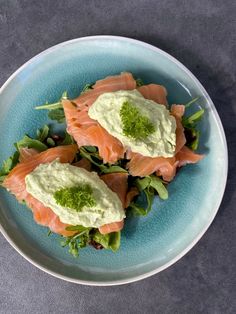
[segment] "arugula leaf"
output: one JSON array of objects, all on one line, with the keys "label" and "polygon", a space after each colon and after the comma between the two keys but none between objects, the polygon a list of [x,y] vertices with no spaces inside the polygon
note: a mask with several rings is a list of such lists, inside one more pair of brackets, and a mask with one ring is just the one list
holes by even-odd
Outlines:
[{"label": "arugula leaf", "polygon": [[98,151],[96,147],[94,146],[83,146],[86,150],[87,152],[92,153],[97,153]]},{"label": "arugula leaf", "polygon": [[3,182],[6,176],[7,175],[0,175],[0,184],[1,186]]},{"label": "arugula leaf", "polygon": [[168,199],[168,192],[162,180],[154,175],[152,175],[151,174],[150,179],[151,177],[150,186],[155,189],[161,199],[165,200]]},{"label": "arugula leaf", "polygon": [[145,208],[144,208],[138,204],[134,202],[131,202],[128,208],[130,211],[131,209],[132,214],[135,216],[146,216],[147,214],[147,212]]},{"label": "arugula leaf", "polygon": [[94,160],[92,157],[92,156],[98,158],[99,158],[98,154],[95,155],[95,153],[89,153],[86,149],[85,147],[80,147],[80,155],[85,158],[89,160],[90,162],[99,167],[105,167],[104,165],[100,164],[95,161]]},{"label": "arugula leaf", "polygon": [[153,175],[140,179],[141,178],[139,178],[135,180],[135,184],[141,193],[142,191],[141,195],[145,196],[145,206],[139,204],[139,198],[135,203],[133,200],[129,206],[129,208],[134,215],[139,215],[143,216],[147,215],[150,211],[152,207],[152,204],[154,199],[155,191],[157,192],[160,198],[164,200],[168,198],[168,192],[164,185],[162,180],[159,178]]},{"label": "arugula leaf", "polygon": [[66,132],[65,131],[65,136],[63,141],[62,141],[61,145],[67,145],[74,144],[75,143],[73,137],[69,134]]},{"label": "arugula leaf", "polygon": [[57,109],[62,108],[62,105],[60,101],[57,102],[49,104],[47,101],[44,105],[36,106],[35,109],[38,110],[53,110]]},{"label": "arugula leaf", "polygon": [[101,244],[105,249],[110,249],[114,252],[115,252],[119,249],[120,245],[120,238],[121,240],[120,230],[119,232],[115,232],[103,235],[97,230],[93,236],[93,240],[96,242]]},{"label": "arugula leaf", "polygon": [[135,182],[135,184],[139,190],[140,191],[141,191],[145,189],[150,186],[151,178],[149,176],[145,176],[147,177],[141,179],[137,179]]},{"label": "arugula leaf", "polygon": [[200,135],[200,131],[195,129],[196,128],[186,128],[186,126],[184,130],[186,139],[186,145],[191,149],[195,151],[196,150],[197,150],[199,143]]},{"label": "arugula leaf", "polygon": [[14,144],[17,150],[17,151],[15,151],[13,155],[3,162],[2,168],[0,170],[0,185],[4,180],[6,175],[16,166],[19,161],[20,152],[19,151],[22,148],[33,148],[39,151],[43,151],[49,148],[48,147],[47,145],[42,142],[45,141],[48,136],[49,132],[49,128],[46,124],[43,128],[37,130],[37,135],[35,140],[27,135],[26,135],[20,140]]},{"label": "arugula leaf", "polygon": [[[112,173],[120,172],[125,173],[127,173],[127,170],[119,166],[115,165],[111,166],[106,166],[102,167],[101,172],[105,174]],[[100,167],[101,169],[101,166]]]},{"label": "arugula leaf", "polygon": [[55,109],[48,112],[48,116],[51,120],[55,120],[59,123],[64,123],[65,121],[65,116],[64,109],[62,108],[57,108],[59,109]]},{"label": "arugula leaf", "polygon": [[150,175],[152,176],[148,176],[142,179],[138,179],[135,181],[135,185],[137,186],[140,191],[144,191],[150,189],[151,186],[158,194],[161,199],[166,200],[168,197],[168,192],[165,186],[164,185],[162,180],[154,175]]},{"label": "arugula leaf", "polygon": [[145,204],[146,206],[145,207],[140,204],[137,202],[131,202],[129,206],[129,210],[130,208],[132,212],[135,216],[145,216],[149,213],[152,208],[152,205],[154,197],[154,189],[149,187],[149,188],[144,189],[142,192],[143,192],[143,196],[145,196],[146,204]]},{"label": "arugula leaf", "polygon": [[[193,150],[197,150],[199,143],[200,135],[200,131],[196,129],[197,124],[202,118],[205,112],[205,110],[203,109],[201,109],[189,116],[184,116],[182,119],[182,124],[185,130],[184,129],[186,140],[186,146]],[[187,108],[188,107],[197,100],[199,99],[199,97],[194,99],[184,106]]]},{"label": "arugula leaf", "polygon": [[137,77],[136,82],[137,87],[139,87],[144,85],[144,81],[143,83],[142,79],[138,78]]},{"label": "arugula leaf", "polygon": [[82,94],[94,88],[92,86],[95,84],[85,84],[85,85],[82,90],[81,93]]},{"label": "arugula leaf", "polygon": [[40,106],[36,106],[35,109],[38,110],[46,109],[49,110],[54,110],[62,108],[62,103],[61,103],[63,99],[68,99],[67,91],[64,91],[59,101],[54,103],[49,104],[48,102],[45,104]]},{"label": "arugula leaf", "polygon": [[11,170],[15,167],[19,160],[19,153],[17,150],[16,152],[6,160],[4,161],[1,169],[0,170],[0,185],[3,182],[6,176],[7,175],[8,175]]},{"label": "arugula leaf", "polygon": [[29,148],[33,148],[39,151],[43,151],[47,149],[48,149],[47,145],[46,145],[40,141],[35,139],[33,139],[27,135],[25,135],[21,140],[14,144],[19,152],[20,147],[21,148],[25,148],[25,147]]},{"label": "arugula leaf", "polygon": [[197,97],[193,99],[186,104],[185,103],[185,108],[188,108],[189,107],[199,99],[201,97]]},{"label": "arugula leaf", "polygon": [[48,137],[46,141],[49,146],[51,147],[55,147],[56,144],[54,140],[50,137]]},{"label": "arugula leaf", "polygon": [[[99,159],[97,160],[101,159],[99,155],[96,148],[96,152],[93,146],[82,146],[84,147],[80,147],[80,155],[85,158],[87,159],[93,164],[99,168],[102,173],[109,174],[107,173],[122,172],[127,173],[127,170],[117,165],[104,165],[102,162],[102,160],[100,163],[94,160],[94,158]],[[94,152],[91,152],[92,151]]]},{"label": "arugula leaf", "polygon": [[147,204],[146,209],[146,213],[150,213],[148,212],[152,209],[152,205],[154,197],[154,189],[150,188],[143,190],[144,193],[146,198]]},{"label": "arugula leaf", "polygon": [[68,99],[68,96],[66,90],[62,95],[59,101],[54,103],[48,104],[50,103],[43,104],[45,105],[37,106],[35,108],[36,110],[40,110],[45,109],[49,110],[48,116],[51,120],[55,120],[59,123],[63,123],[65,121],[65,117],[64,110],[62,104],[62,100],[64,99]]},{"label": "arugula leaf", "polygon": [[11,169],[15,167],[15,166],[18,162],[19,156],[19,152],[16,151],[16,152],[6,160],[3,163],[3,165],[0,171],[0,174],[3,175],[8,174],[11,170]]},{"label": "arugula leaf", "polygon": [[49,129],[48,125],[44,125],[44,127],[40,129],[38,129],[36,133],[37,133],[37,135],[36,139],[40,141],[41,142],[42,142],[47,138],[49,133]]},{"label": "arugula leaf", "polygon": [[192,116],[184,117],[182,119],[182,123],[184,127],[189,127],[193,126],[199,121],[200,121],[203,116],[205,111],[204,109],[200,109],[200,110],[191,115]]},{"label": "arugula leaf", "polygon": [[84,228],[84,230],[73,236],[69,237],[65,237],[65,239],[61,242],[61,246],[64,247],[68,246],[69,248],[69,253],[73,255],[75,257],[79,256],[79,251],[80,249],[85,247],[88,245],[90,238],[89,233],[91,229],[92,228]]}]

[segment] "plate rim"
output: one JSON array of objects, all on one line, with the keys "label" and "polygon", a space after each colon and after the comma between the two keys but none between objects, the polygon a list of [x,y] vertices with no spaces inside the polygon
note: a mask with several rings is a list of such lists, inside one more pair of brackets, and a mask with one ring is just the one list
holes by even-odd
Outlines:
[{"label": "plate rim", "polygon": [[64,275],[59,274],[41,265],[36,260],[32,258],[20,248],[18,247],[7,233],[0,222],[0,231],[5,238],[16,251],[30,263],[39,269],[55,277],[68,282],[91,286],[112,286],[125,284],[135,282],[152,276],[160,272],[174,264],[190,251],[206,232],[212,223],[218,211],[222,201],[226,187],[228,172],[228,151],[226,137],[222,123],[214,104],[209,95],[201,83],[187,67],[170,54],[155,46],[139,40],[127,37],[110,35],[97,35],[93,36],[88,36],[71,39],[60,43],[50,47],[31,58],[18,68],[6,81],[0,88],[0,96],[4,90],[10,83],[21,71],[40,57],[48,54],[60,47],[78,42],[92,41],[97,40],[110,40],[136,44],[154,52],[157,52],[181,68],[193,81],[201,90],[210,106],[213,112],[213,117],[220,131],[220,134],[224,149],[224,172],[223,183],[221,186],[220,196],[216,205],[212,217],[203,229],[193,241],[181,252],[167,263],[153,270],[140,275],[134,276],[132,278],[101,282],[99,281],[85,280],[77,279]]}]

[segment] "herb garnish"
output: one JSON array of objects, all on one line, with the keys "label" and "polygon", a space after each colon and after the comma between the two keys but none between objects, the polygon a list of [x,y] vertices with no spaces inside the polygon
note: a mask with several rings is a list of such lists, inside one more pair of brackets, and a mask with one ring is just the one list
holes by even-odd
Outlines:
[{"label": "herb garnish", "polygon": [[96,206],[96,202],[92,194],[94,194],[90,185],[86,184],[87,185],[80,185],[62,189],[59,190],[54,193],[54,197],[56,201],[56,203],[64,207],[75,209],[77,212],[82,210],[81,209],[86,206],[91,207]]},{"label": "herb garnish", "polygon": [[124,135],[136,139],[145,139],[151,134],[155,132],[155,128],[154,126],[148,117],[142,115],[139,109],[134,106],[134,105],[127,101],[125,101],[122,105],[121,110],[120,108],[120,113]]}]

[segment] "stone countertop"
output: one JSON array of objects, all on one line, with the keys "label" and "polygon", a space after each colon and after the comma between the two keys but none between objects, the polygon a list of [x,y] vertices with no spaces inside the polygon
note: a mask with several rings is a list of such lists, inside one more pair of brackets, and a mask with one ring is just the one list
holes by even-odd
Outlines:
[{"label": "stone countertop", "polygon": [[178,1],[170,0],[160,1],[150,0],[110,1],[106,0],[94,1],[90,0],[82,1],[70,0],[66,1],[32,0],[0,0],[0,66],[0,86],[21,65],[36,54],[55,44],[74,38],[92,35],[110,34],[135,38],[152,44],[166,51],[178,59],[192,71],[208,91],[219,113],[225,129],[229,152],[229,176],[225,194],[217,216],[207,232],[194,248],[178,262],[164,271],[150,278],[131,284],[113,287],[91,287],[72,284],[55,278],[41,271],[26,261],[0,236],[0,313],[89,313],[215,313],[236,313],[236,174],[236,62],[236,2],[231,0],[200,0]]}]

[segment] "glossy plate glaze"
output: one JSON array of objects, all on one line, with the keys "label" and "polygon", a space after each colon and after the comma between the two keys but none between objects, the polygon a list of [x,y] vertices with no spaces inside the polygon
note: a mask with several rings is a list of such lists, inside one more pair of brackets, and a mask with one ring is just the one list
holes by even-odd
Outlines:
[{"label": "glossy plate glaze", "polygon": [[47,229],[33,222],[31,211],[21,205],[3,189],[0,190],[0,212],[1,232],[16,250],[34,265],[56,277],[73,282],[90,285],[113,285],[131,282],[150,276],[168,267],[188,252],[207,230],[217,212],[224,192],[227,175],[227,147],[222,125],[212,101],[198,80],[178,61],[163,51],[145,43],[131,39],[111,36],[97,36],[72,40],[53,47],[43,52],[29,61],[11,76],[1,89],[0,112],[0,163],[13,152],[13,144],[26,133],[33,135],[35,129],[48,122],[46,111],[35,111],[34,106],[58,100],[63,91],[67,90],[70,97],[78,95],[84,85],[110,75],[128,70],[148,83],[152,82],[162,84],[168,89],[168,103],[187,103],[192,97],[201,96],[200,100],[195,104],[195,109],[200,106],[207,110],[200,127],[202,133],[199,151],[207,156],[197,165],[189,165],[180,170],[175,179],[169,186],[169,199],[165,201],[155,200],[153,209],[147,217],[135,218],[127,220],[122,236],[121,247],[117,253],[106,251],[97,251],[90,247],[82,250],[79,259],[75,259],[64,249],[60,247],[60,237],[55,235],[47,237]]}]

